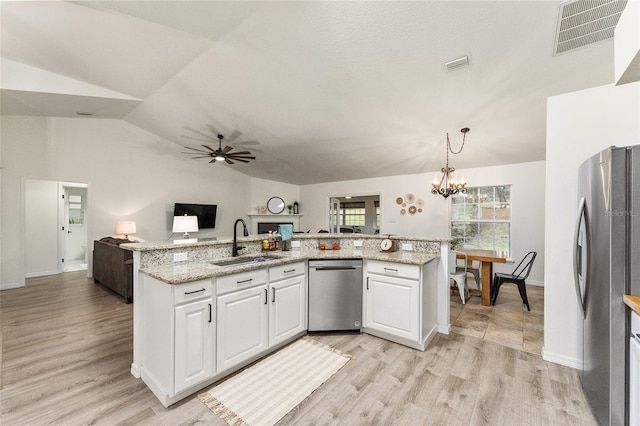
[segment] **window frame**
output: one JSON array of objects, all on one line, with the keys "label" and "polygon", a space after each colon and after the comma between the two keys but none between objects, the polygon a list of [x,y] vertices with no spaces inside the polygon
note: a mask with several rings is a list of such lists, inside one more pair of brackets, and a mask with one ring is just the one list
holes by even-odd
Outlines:
[{"label": "window frame", "polygon": [[[478,235],[480,235],[479,231],[482,224],[497,224],[506,223],[508,226],[508,242],[506,252],[510,253],[512,249],[513,209],[513,186],[510,184],[499,184],[495,185],[486,185],[467,188],[467,193],[470,190],[477,190],[479,195],[481,190],[491,188],[493,195],[494,210],[497,201],[495,201],[496,195],[496,188],[509,188],[508,195],[508,199],[505,207],[509,209],[509,219],[496,219],[495,214],[493,219],[485,219],[481,218],[481,211],[477,211],[478,218],[474,219],[454,219],[454,205],[459,203],[454,203],[453,197],[458,197],[462,196],[467,197],[467,194],[460,194],[452,196],[450,203],[449,224],[450,230],[450,234],[454,239],[459,237],[453,235],[454,224],[477,224],[478,228]],[[493,241],[493,248],[484,247],[480,244],[476,244],[482,249],[489,250],[499,250],[496,244],[496,240],[494,236]],[[478,200],[472,203],[463,202],[464,205],[477,205],[479,209],[482,203]],[[461,244],[470,243],[475,243],[467,240],[466,235],[463,235]],[[479,237],[477,242],[481,242]]]}]

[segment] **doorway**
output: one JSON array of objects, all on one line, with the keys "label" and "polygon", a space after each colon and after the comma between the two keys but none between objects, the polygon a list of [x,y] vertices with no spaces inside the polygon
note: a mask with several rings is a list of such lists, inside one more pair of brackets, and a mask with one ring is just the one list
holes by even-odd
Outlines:
[{"label": "doorway", "polygon": [[381,203],[380,205],[381,194],[359,194],[355,195],[337,195],[329,197],[329,232],[344,233],[379,234],[381,226]]},{"label": "doorway", "polygon": [[88,187],[87,183],[68,182],[49,180],[26,179],[24,185],[24,201],[25,277],[29,278],[56,274],[71,270],[87,270],[88,236]]}]

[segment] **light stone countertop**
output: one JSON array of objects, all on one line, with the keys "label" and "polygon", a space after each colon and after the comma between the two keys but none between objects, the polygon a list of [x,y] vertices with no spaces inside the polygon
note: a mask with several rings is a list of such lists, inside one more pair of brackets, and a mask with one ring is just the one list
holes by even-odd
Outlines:
[{"label": "light stone countertop", "polygon": [[264,268],[282,265],[310,259],[357,259],[376,260],[408,264],[423,265],[439,257],[437,254],[402,251],[387,253],[374,250],[341,249],[337,250],[293,250],[287,251],[272,251],[251,255],[239,256],[243,258],[253,258],[263,256],[277,256],[279,259],[229,266],[218,266],[211,263],[232,259],[232,258],[210,260],[195,262],[178,262],[145,268],[141,268],[140,272],[169,284],[180,284],[218,276],[222,276]]},{"label": "light stone countertop", "polygon": [[[375,235],[354,233],[336,234],[325,233],[313,234],[301,233],[303,234],[294,234],[291,241],[320,240],[371,240],[381,240],[388,237],[392,240],[397,241],[447,242],[451,242],[451,238],[415,237],[380,234]],[[233,237],[221,237],[219,238],[208,238],[198,239],[198,241],[184,244],[175,244],[171,241],[155,242],[141,242],[120,244],[120,247],[132,251],[148,251],[195,247],[225,245],[233,243]],[[259,234],[246,237],[237,237],[238,243],[255,242],[259,242],[268,237],[268,234]]]}]

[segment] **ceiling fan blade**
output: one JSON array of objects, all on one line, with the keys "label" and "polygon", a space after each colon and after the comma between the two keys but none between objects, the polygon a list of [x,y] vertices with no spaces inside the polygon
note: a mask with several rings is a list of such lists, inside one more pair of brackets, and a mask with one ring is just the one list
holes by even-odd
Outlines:
[{"label": "ceiling fan blade", "polygon": [[[188,157],[193,159],[200,158],[211,158],[211,156],[207,154],[208,155],[199,155]],[[193,155],[194,155],[194,153],[186,152],[182,152],[182,154]]]},{"label": "ceiling fan blade", "polygon": [[233,158],[233,160],[244,163],[249,163],[249,160],[247,160],[239,158]]},{"label": "ceiling fan blade", "polygon": [[214,158],[210,161],[208,162],[210,163],[216,163],[217,162],[215,158]]},{"label": "ceiling fan blade", "polygon": [[232,162],[229,158],[225,158],[225,162],[229,164],[234,164],[233,161]]},{"label": "ceiling fan blade", "polygon": [[234,149],[232,147],[227,145],[226,147],[221,151],[225,154]]},{"label": "ceiling fan blade", "polygon": [[186,148],[196,152],[186,152],[188,153],[186,154],[195,154],[197,151],[197,153],[204,154],[209,154],[209,151],[204,151],[200,149],[196,148],[192,148],[187,146],[184,147]]},{"label": "ceiling fan blade", "polygon": [[251,155],[251,152],[247,151],[239,151],[241,152],[235,152],[229,154],[231,155]]},{"label": "ceiling fan blade", "polygon": [[250,156],[242,155],[238,156],[234,154],[229,154],[228,157],[236,159],[251,159],[255,160],[257,158],[254,156]]},{"label": "ceiling fan blade", "polygon": [[213,152],[216,152],[214,151],[216,150],[211,147],[207,145],[200,145],[203,147]]}]

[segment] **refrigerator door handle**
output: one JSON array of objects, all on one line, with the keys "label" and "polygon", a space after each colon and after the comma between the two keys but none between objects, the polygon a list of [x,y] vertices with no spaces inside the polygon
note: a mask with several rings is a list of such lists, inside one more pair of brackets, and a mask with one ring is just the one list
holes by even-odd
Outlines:
[{"label": "refrigerator door handle", "polygon": [[[577,298],[584,317],[586,318],[586,308],[584,299],[584,295],[582,292],[580,284],[580,273],[579,269],[584,266],[579,260],[579,256],[583,256],[582,255],[579,243],[581,226],[584,220],[585,228],[585,236],[588,240],[588,228],[586,206],[586,198],[582,197],[580,201],[574,236],[573,257],[574,280]],[[587,250],[589,250],[588,241],[584,241],[587,243]],[[583,278],[586,286],[586,275]]]}]

